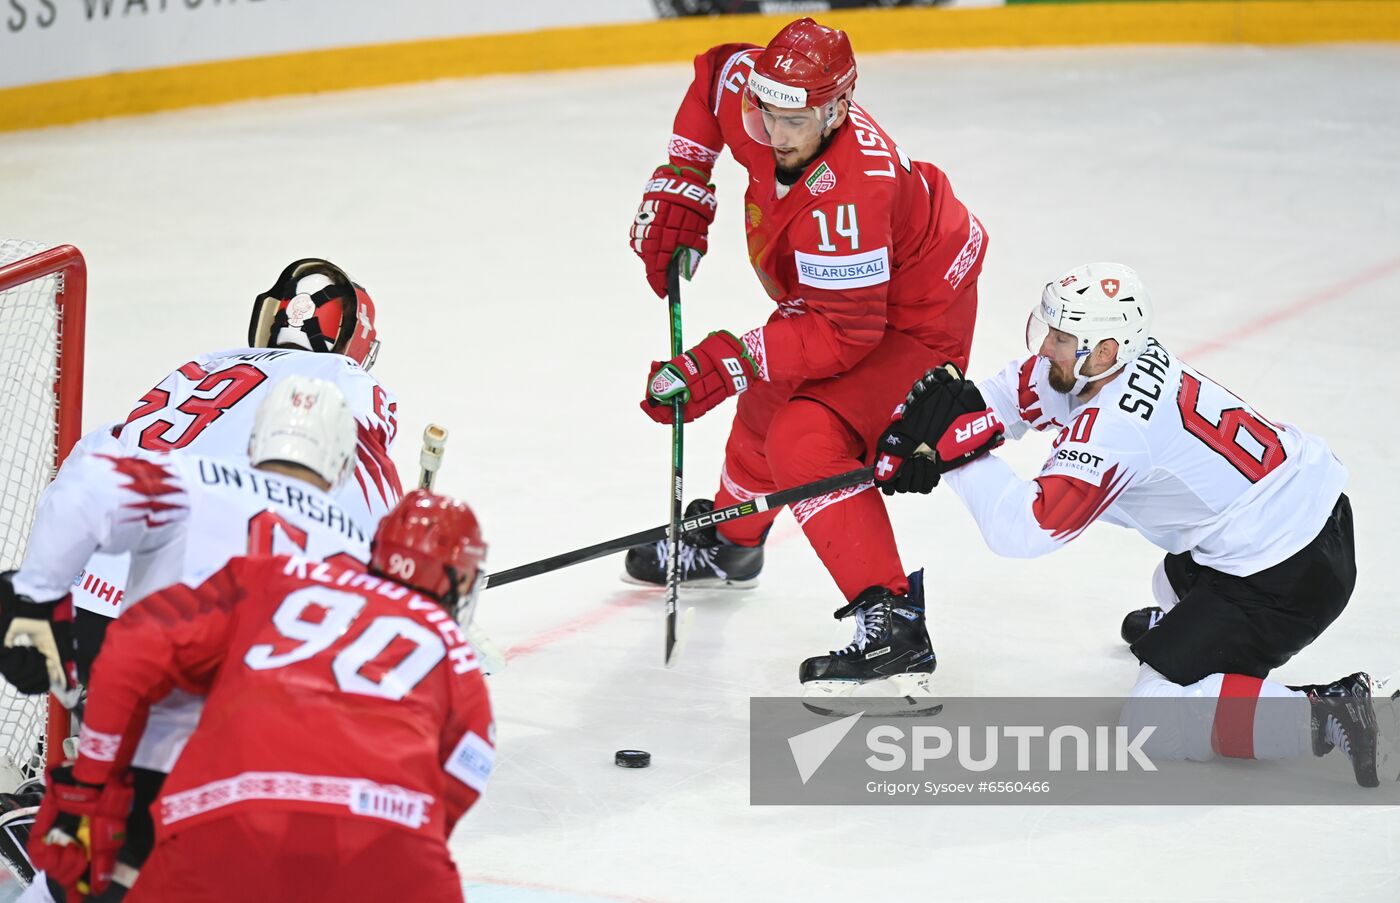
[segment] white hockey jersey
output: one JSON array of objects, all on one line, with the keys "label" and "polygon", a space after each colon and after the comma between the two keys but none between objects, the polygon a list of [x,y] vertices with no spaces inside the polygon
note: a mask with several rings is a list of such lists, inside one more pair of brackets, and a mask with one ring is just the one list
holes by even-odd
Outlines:
[{"label": "white hockey jersey", "polygon": [[[24,562],[13,579],[17,591],[36,599],[60,598],[95,551],[131,554],[128,588],[118,614],[150,592],[179,582],[195,588],[235,556],[290,554],[362,568],[368,561],[372,527],[364,526],[332,496],[305,482],[250,467],[246,462],[175,451],[168,454],[140,453],[123,457],[99,452],[72,458],[43,496]],[[176,689],[154,706],[132,764],[168,773],[200,718],[202,699]]]},{"label": "white hockey jersey", "polygon": [[[135,405],[124,423],[106,426],[83,437],[69,460],[85,453],[127,454],[185,449],[220,458],[244,460],[256,411],[267,389],[284,378],[297,374],[332,381],[342,391],[359,427],[355,472],[335,493],[338,506],[369,530],[402,496],[400,479],[389,455],[396,435],[397,400],[371,375],[345,355],[283,349],[238,348],[201,355],[167,375]],[[131,590],[126,585],[127,556],[101,554],[94,557],[72,586],[75,606],[113,617]]]},{"label": "white hockey jersey", "polygon": [[281,380],[294,375],[327,379],[341,390],[358,424],[357,460],[353,480],[347,481],[338,493],[341,506],[364,521],[384,515],[402,496],[400,480],[389,456],[396,434],[397,401],[376,379],[345,355],[284,349],[239,348],[201,355],[168,375],[138,402],[115,434],[125,452],[186,449],[221,458],[244,458],[258,407],[267,389]]},{"label": "white hockey jersey", "polygon": [[251,467],[244,461],[174,451],[168,454],[141,453],[124,456],[93,452],[70,460],[42,497],[25,559],[14,579],[16,590],[35,599],[61,598],[95,551],[132,554],[128,587],[119,610],[124,610],[148,593],[180,581],[195,587],[235,555],[295,554],[317,560],[352,560],[366,565],[373,529],[340,505],[338,500],[309,483]]},{"label": "white hockey jersey", "polygon": [[991,550],[1010,557],[1041,556],[1076,538],[1096,519],[1134,529],[1168,553],[1190,552],[1196,562],[1239,577],[1255,573],[1296,554],[1318,534],[1341,493],[1348,473],[1323,440],[1282,422],[1271,422],[1222,386],[1180,361],[1153,339],[1140,357],[1109,381],[1090,402],[1079,404],[1048,385],[1049,361],[1038,356],[1010,364],[997,375],[978,384],[985,400],[1007,427],[1008,438],[1020,438],[1030,430],[1057,430],[1050,455],[1034,481],[1021,481],[1006,463],[990,454],[946,475],[945,480],[970,510]]}]

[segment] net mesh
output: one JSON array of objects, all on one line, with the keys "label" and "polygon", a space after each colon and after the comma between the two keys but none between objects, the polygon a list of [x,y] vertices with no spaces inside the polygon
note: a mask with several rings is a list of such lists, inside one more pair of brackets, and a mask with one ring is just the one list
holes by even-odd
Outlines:
[{"label": "net mesh", "polygon": [[[0,290],[0,552],[0,571],[19,567],[41,491],[53,477],[56,465],[57,375],[60,327],[55,299],[60,277],[51,275]],[[0,678],[0,785],[4,791],[43,772],[48,696],[22,696]],[[43,250],[43,246],[30,242],[0,239],[0,286],[5,285],[6,266]]]}]

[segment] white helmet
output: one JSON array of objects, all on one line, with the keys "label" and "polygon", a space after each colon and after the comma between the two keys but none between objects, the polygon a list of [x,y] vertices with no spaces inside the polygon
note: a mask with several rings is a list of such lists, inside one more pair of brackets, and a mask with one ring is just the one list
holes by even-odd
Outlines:
[{"label": "white helmet", "polygon": [[[1153,317],[1152,302],[1134,269],[1118,263],[1091,263],[1074,268],[1044,288],[1040,304],[1032,310],[1027,322],[1026,339],[1029,352],[1037,354],[1050,328],[1070,334],[1077,339],[1075,375],[1078,379],[1071,394],[1079,394],[1089,382],[1105,379],[1135,360],[1145,349],[1150,336]],[[1118,344],[1117,361],[1101,375],[1085,376],[1081,369],[1098,342],[1113,338]]]},{"label": "white helmet", "polygon": [[347,475],[354,459],[357,437],[356,422],[340,389],[331,381],[294,375],[275,384],[257,410],[248,449],[250,461],[255,466],[268,461],[285,461],[308,468],[336,487]]}]

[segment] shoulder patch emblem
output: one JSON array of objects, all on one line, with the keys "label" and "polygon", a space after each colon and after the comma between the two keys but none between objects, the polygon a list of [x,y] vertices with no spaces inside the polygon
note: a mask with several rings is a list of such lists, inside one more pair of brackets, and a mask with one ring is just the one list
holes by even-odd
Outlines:
[{"label": "shoulder patch emblem", "polygon": [[827,191],[836,186],[836,175],[826,162],[822,162],[805,180],[805,184],[810,193],[815,196]]}]

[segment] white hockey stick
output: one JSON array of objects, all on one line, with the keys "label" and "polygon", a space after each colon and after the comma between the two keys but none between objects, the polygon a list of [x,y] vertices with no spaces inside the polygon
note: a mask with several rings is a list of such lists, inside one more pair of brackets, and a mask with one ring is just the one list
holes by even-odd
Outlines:
[{"label": "white hockey stick", "polygon": [[[438,470],[441,466],[448,434],[447,428],[431,423],[424,430],[420,455],[420,468],[419,487],[429,491],[433,490]],[[468,640],[479,654],[483,675],[498,674],[505,669],[507,661],[503,652],[474,620],[465,630]]]},{"label": "white hockey stick", "polygon": [[440,469],[448,435],[448,431],[440,425],[431,423],[424,429],[420,459],[420,472],[419,487],[432,492],[438,470]]}]

